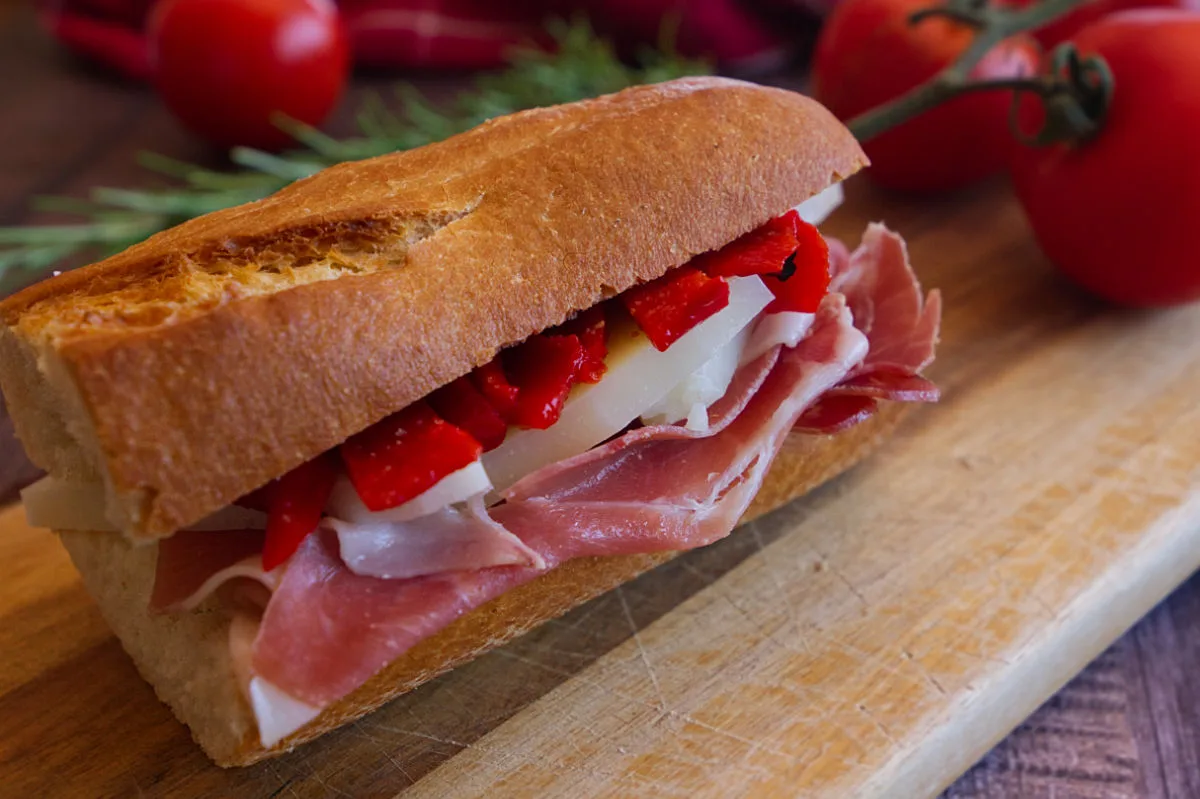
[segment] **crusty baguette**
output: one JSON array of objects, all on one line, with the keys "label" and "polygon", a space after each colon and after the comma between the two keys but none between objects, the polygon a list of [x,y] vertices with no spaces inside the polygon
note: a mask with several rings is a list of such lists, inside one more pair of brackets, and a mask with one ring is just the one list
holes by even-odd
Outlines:
[{"label": "crusty baguette", "polygon": [[[399,658],[348,697],[328,707],[318,718],[269,750],[260,747],[252,713],[241,696],[230,669],[229,618],[216,610],[176,616],[150,615],[147,608],[154,575],[155,547],[133,547],[121,537],[106,533],[61,532],[63,541],[102,613],[157,694],[191,730],[193,737],[220,766],[247,765],[294,747],[361,716],[438,675],[505,642],[674,557],[676,552],[572,560],[530,583],[520,586],[461,618]],[[742,522],[774,509],[841,473],[868,455],[893,430],[903,413],[903,405],[888,405],[868,422],[834,436],[790,435]]]},{"label": "crusty baguette", "polygon": [[58,477],[103,479],[108,491],[109,519],[135,539],[168,536],[491,358],[500,348],[733,239],[863,167],[867,161],[850,133],[817,103],[795,93],[717,78],[696,78],[628,90],[605,98],[499,118],[439,144],[325,170],[262,201],[197,218],[95,265],[38,284],[0,304],[0,381],[18,432],[33,461]]}]

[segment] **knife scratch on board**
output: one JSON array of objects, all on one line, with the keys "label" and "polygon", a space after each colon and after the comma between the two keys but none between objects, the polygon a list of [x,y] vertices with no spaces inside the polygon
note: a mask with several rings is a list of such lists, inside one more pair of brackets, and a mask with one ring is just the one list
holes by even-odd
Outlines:
[{"label": "knife scratch on board", "polygon": [[763,622],[737,602],[729,592],[717,589],[713,586],[717,596],[724,601],[737,612],[753,630],[760,635],[762,641],[775,645],[785,652],[801,655],[811,656],[812,652],[806,639],[801,636],[797,636],[801,646],[797,647],[786,640],[781,640],[778,635],[778,630],[773,631],[767,628]]},{"label": "knife scratch on board", "polygon": [[622,610],[631,630],[633,640],[638,650],[639,655],[659,701],[659,710],[665,713],[670,712],[656,674],[649,660],[641,639],[640,631],[633,618],[623,585],[616,588],[616,594],[621,604]]},{"label": "knife scratch on board", "polygon": [[599,680],[590,678],[581,673],[567,671],[532,659],[504,649],[499,649],[489,653],[497,656],[506,657],[547,672],[596,689],[635,705],[659,712],[662,717],[675,717],[679,715],[662,704],[661,697],[659,703],[654,703],[640,699],[603,683]]},{"label": "knife scratch on board", "polygon": [[803,634],[798,612],[787,584],[776,569],[775,561],[766,555],[766,547],[759,523],[755,521],[745,526],[753,538],[760,554],[760,559],[767,574],[776,589],[776,595],[780,598],[789,618],[795,638],[801,642],[807,655],[812,653],[806,637]]},{"label": "knife scratch on board", "polygon": [[892,745],[899,745],[898,741],[889,730],[886,725],[875,716],[868,707],[860,703],[856,705],[856,709],[867,718]]},{"label": "knife scratch on board", "polygon": [[369,731],[368,727],[359,720],[356,720],[353,725],[354,730],[364,739],[371,743],[378,753],[384,757],[395,770],[411,783],[415,783],[417,781],[392,754],[380,739]]},{"label": "knife scratch on board", "polygon": [[901,647],[901,652],[905,659],[917,669],[928,682],[940,694],[944,696],[948,695],[947,691],[943,686],[924,665],[921,661],[915,658],[909,649]]},{"label": "knife scratch on board", "polygon": [[372,724],[376,729],[396,735],[404,735],[439,744],[446,746],[451,746],[460,749],[467,749],[473,747],[468,743],[459,741],[449,738],[443,738],[438,736],[409,729],[402,728],[383,723]]},{"label": "knife scratch on board", "polygon": [[822,553],[814,549],[824,570],[828,572],[836,579],[843,584],[862,606],[864,612],[870,609],[870,604],[866,598],[852,581],[842,572],[840,568]]},{"label": "knife scratch on board", "polygon": [[[446,758],[447,761],[464,750],[470,750],[474,758],[481,764],[491,768],[501,769],[505,768],[504,754],[475,743],[469,743],[441,737],[408,729],[399,728],[380,723],[374,725],[376,729],[396,735],[410,736],[417,739],[448,746],[455,747],[457,751],[449,753]],[[424,781],[432,774],[438,774],[440,770],[436,769],[420,777],[420,781]],[[496,757],[491,756],[494,752]]]},{"label": "knife scratch on board", "polygon": [[284,778],[280,773],[275,761],[267,761],[266,764],[273,777],[278,780],[279,784],[278,788],[270,794],[270,799],[282,795],[285,790],[288,794],[296,799],[300,799],[292,785],[292,780]]},{"label": "knife scratch on board", "polygon": [[750,739],[719,726],[704,722],[689,714],[675,711],[667,711],[667,715],[694,725],[714,734],[743,744],[755,750],[777,756],[789,762],[794,762],[798,759],[794,755],[767,745],[761,742]]},{"label": "knife scratch on board", "polygon": [[[445,684],[441,687],[441,695],[447,697],[457,705],[464,715],[476,721],[483,722],[491,721],[493,717],[485,718],[479,714],[478,709],[481,706],[493,707],[493,703],[470,703],[464,700],[459,696],[458,692],[451,687],[453,683],[451,680],[447,680]],[[501,695],[502,700],[508,698]]]}]

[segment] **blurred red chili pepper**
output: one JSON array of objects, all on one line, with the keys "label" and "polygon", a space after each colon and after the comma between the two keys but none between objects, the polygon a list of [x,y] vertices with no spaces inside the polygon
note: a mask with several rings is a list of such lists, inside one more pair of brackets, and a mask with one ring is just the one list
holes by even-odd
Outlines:
[{"label": "blurred red chili pepper", "polygon": [[[544,21],[550,17],[568,18],[581,11],[588,16],[597,30],[628,52],[657,43],[665,30],[672,30],[677,51],[685,55],[711,58],[733,71],[760,71],[777,63],[801,37],[796,32],[804,28],[813,8],[834,0],[605,0],[517,0],[500,4],[489,0],[341,0],[338,4],[349,35],[355,63],[394,68],[489,68],[503,65],[514,46],[547,43]],[[149,78],[144,31],[146,16],[154,0],[40,0],[42,18],[47,29],[73,50],[128,77],[143,81]]]}]

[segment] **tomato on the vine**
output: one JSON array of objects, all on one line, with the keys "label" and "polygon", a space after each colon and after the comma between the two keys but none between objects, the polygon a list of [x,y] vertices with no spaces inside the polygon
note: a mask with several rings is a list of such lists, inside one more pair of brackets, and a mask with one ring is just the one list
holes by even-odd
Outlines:
[{"label": "tomato on the vine", "polygon": [[237,145],[277,148],[291,141],[272,121],[277,113],[311,125],[321,122],[336,104],[345,86],[349,67],[349,53],[345,29],[332,0],[163,0],[154,7],[148,26],[149,51],[155,86],[169,108],[187,128],[215,144],[227,147]]},{"label": "tomato on the vine", "polygon": [[[1080,4],[1064,15],[1033,31],[1031,35],[1046,47],[1051,47],[1069,39],[1082,28],[1102,18],[1117,12],[1139,8],[1148,8],[1155,7],[1188,9],[1200,12],[1200,0],[1091,0]],[[1041,0],[1010,0],[1006,4],[1020,8],[1033,4]]]},{"label": "tomato on the vine", "polygon": [[[1200,265],[1194,232],[1200,213],[1200,148],[1196,147],[1200,128],[1200,13],[1160,9],[1131,11],[1110,16],[1076,34],[1074,41],[1082,55],[1097,53],[1107,61],[1115,79],[1112,103],[1098,133],[1089,140],[1040,148],[1015,147],[1010,164],[1015,190],[1043,251],[1066,274],[1096,294],[1120,304],[1149,307],[1171,305],[1200,299]],[[1021,123],[1026,133],[1039,128],[1043,115],[1040,105],[1031,99],[1022,102]]]},{"label": "tomato on the vine", "polygon": [[[908,20],[913,13],[931,6],[930,0],[842,0],[826,22],[817,41],[813,65],[814,96],[841,119],[849,119],[897,97],[929,79],[956,60],[971,43],[975,32],[967,25],[942,18],[927,19],[914,26]],[[903,191],[934,192],[961,187],[1003,170],[1011,143],[1006,124],[1011,98],[1010,92],[998,91],[963,96],[867,141],[863,147],[873,163],[867,173],[880,184]],[[991,50],[971,73],[974,79],[998,79],[1034,73],[1039,55],[1033,41],[1022,37],[1006,40]]]}]

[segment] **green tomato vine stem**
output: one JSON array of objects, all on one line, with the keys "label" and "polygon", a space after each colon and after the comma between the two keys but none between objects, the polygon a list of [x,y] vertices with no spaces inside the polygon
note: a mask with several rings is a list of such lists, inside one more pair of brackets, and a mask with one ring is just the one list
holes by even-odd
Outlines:
[{"label": "green tomato vine stem", "polygon": [[[970,73],[994,47],[1008,38],[1036,29],[1091,0],[1047,0],[1023,9],[995,7],[979,0],[949,0],[944,4],[919,11],[910,16],[910,24],[917,25],[931,18],[949,19],[976,29],[976,36],[959,58],[930,80],[895,99],[849,120],[848,127],[860,141],[865,142],[922,114],[956,97],[984,91],[1003,90],[1014,92],[1012,126],[1017,137],[1028,145],[1045,145],[1060,141],[1085,139],[1098,131],[1111,101],[1113,78],[1107,65],[1100,57],[1081,57],[1070,43],[1061,44],[1052,54],[1048,70],[1044,74],[987,80],[973,80]],[[1035,95],[1041,99],[1047,114],[1042,128],[1032,134],[1018,130],[1016,116],[1017,102],[1022,93]]]}]

